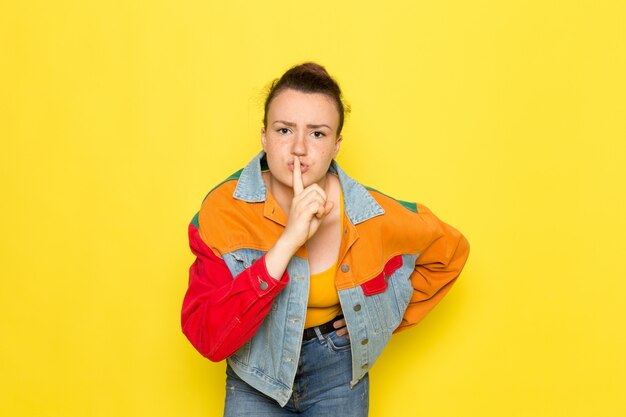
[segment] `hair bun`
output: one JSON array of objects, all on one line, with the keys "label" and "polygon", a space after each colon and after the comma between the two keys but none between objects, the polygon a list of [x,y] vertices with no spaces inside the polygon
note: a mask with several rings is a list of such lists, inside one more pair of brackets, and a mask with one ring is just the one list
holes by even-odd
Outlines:
[{"label": "hair bun", "polygon": [[299,70],[303,72],[308,72],[323,76],[330,77],[330,76],[326,69],[322,66],[321,65],[314,62],[307,62],[296,66],[291,69],[294,70]]}]

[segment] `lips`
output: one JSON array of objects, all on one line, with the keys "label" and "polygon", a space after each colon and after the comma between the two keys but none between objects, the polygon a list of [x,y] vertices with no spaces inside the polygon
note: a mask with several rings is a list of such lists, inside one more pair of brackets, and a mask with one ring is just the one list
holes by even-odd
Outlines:
[{"label": "lips", "polygon": [[[300,161],[300,165],[301,173],[303,174],[308,171],[309,167],[308,165],[301,162]],[[294,162],[292,161],[288,163],[288,167],[291,172],[293,172],[294,166]]]}]

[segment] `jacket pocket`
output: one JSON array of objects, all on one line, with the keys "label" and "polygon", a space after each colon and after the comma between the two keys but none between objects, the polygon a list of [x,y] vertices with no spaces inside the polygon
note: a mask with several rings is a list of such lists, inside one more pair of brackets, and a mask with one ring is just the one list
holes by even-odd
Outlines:
[{"label": "jacket pocket", "polygon": [[397,255],[389,260],[385,265],[382,272],[373,278],[360,285],[363,291],[366,296],[370,296],[382,293],[387,289],[388,285],[388,280],[391,275],[402,265],[402,255]]},{"label": "jacket pocket", "polygon": [[[398,326],[401,318],[399,311],[398,299],[396,301],[396,292],[388,287],[394,285],[394,280],[398,278],[396,273],[402,265],[402,256],[400,255],[390,259],[385,265],[381,273],[361,285],[362,290],[365,297],[365,306],[375,333],[389,333]],[[393,276],[393,281],[389,280]]]}]

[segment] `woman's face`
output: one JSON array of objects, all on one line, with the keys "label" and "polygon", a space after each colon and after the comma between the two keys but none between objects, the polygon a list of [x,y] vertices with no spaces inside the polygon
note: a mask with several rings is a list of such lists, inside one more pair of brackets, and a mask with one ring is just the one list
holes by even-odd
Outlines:
[{"label": "woman's face", "polygon": [[304,188],[316,182],[323,187],[325,183],[325,177],[332,159],[337,155],[340,147],[341,136],[336,135],[340,117],[337,108],[332,98],[324,94],[316,93],[305,93],[291,89],[286,89],[275,96],[269,106],[267,120],[267,128],[262,130],[262,146],[267,155],[267,160],[272,177],[282,185],[291,188],[293,187],[293,172],[294,156],[299,157]]}]

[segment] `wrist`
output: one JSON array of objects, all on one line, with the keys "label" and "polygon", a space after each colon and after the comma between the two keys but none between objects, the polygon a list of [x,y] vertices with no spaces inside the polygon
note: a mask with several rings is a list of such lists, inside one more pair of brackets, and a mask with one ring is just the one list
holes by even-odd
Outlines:
[{"label": "wrist", "polygon": [[288,233],[283,233],[277,240],[274,245],[274,248],[284,254],[290,259],[298,250],[304,243],[292,238]]},{"label": "wrist", "polygon": [[271,249],[265,254],[265,261],[267,270],[271,277],[278,279],[283,275],[291,258],[300,247],[296,247],[283,239],[279,238]]}]

